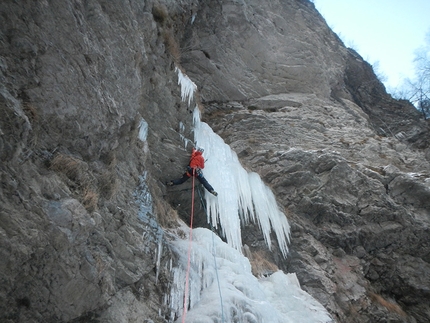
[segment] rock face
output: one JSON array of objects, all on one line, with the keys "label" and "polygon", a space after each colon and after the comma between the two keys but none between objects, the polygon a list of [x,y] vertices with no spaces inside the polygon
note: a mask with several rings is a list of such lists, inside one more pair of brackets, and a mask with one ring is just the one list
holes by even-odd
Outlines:
[{"label": "rock face", "polygon": [[[407,298],[416,296],[426,298],[428,282],[423,272],[428,265],[426,244],[429,227],[429,191],[428,184],[429,164],[422,152],[412,149],[394,138],[380,137],[368,127],[367,117],[351,102],[321,102],[313,96],[285,95],[281,99],[302,103],[300,107],[286,106],[275,113],[243,108],[210,119],[214,127],[236,151],[245,165],[251,170],[260,173],[287,210],[292,228],[292,251],[286,263],[277,263],[283,270],[297,273],[303,287],[337,315],[340,322],[349,321],[363,322],[375,320],[382,313],[376,314],[371,295],[378,294],[395,299],[406,312],[412,304],[414,316],[424,322],[426,318],[426,306],[417,299],[411,302]],[[330,125],[330,117],[328,113],[342,120]],[[245,240],[248,245],[254,245],[253,241]]]},{"label": "rock face", "polygon": [[[154,322],[165,322],[159,314],[164,294],[168,293],[169,273],[162,270],[166,261],[170,261],[168,248],[164,247],[161,225],[168,226],[175,214],[163,199],[158,180],[168,169],[175,168],[167,156],[181,156],[177,131],[181,119],[185,125],[191,122],[186,107],[181,102],[171,55],[165,51],[165,42],[153,14],[153,2],[144,1],[125,3],[110,1],[27,1],[23,2],[3,1],[0,5],[1,19],[1,96],[0,110],[1,208],[0,322],[131,322],[143,317]],[[149,134],[145,143],[137,138],[143,118],[149,126]],[[154,197],[153,201],[135,196],[139,186],[148,190]],[[173,17],[181,7],[175,3],[169,11]],[[155,265],[158,251],[161,255],[160,265]],[[157,151],[156,158],[151,159],[151,150]]]},{"label": "rock face", "polygon": [[[242,236],[250,250],[267,255],[266,259],[285,271],[296,272],[303,288],[320,301],[338,322],[429,322],[429,301],[430,143],[429,128],[409,103],[392,100],[369,66],[358,54],[344,47],[308,0],[258,1],[131,1],[101,0],[79,1],[3,1],[0,5],[0,169],[1,178],[0,203],[0,317],[2,322],[133,322],[167,322],[169,310],[163,299],[169,291],[169,263],[172,257],[164,231],[177,225],[178,215],[187,222],[189,203],[187,185],[166,192],[163,182],[181,174],[188,158],[183,139],[192,139],[192,113],[181,99],[175,67],[182,68],[198,86],[204,120],[236,151],[245,168],[259,173],[285,208],[292,228],[291,253],[285,261],[278,252],[268,253],[257,227],[247,227]],[[197,220],[197,225],[206,226],[204,219]]]}]

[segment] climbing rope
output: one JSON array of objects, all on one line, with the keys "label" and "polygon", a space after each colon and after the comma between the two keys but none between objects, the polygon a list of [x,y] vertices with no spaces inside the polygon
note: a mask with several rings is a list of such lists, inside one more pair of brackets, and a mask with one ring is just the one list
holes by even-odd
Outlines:
[{"label": "climbing rope", "polygon": [[[209,221],[211,227],[212,235],[213,255],[214,259],[216,276],[220,298],[221,310],[222,317],[221,318],[223,323],[226,321],[224,319],[223,302],[221,290],[219,277],[218,272],[218,268],[216,258],[216,252],[214,236],[215,234],[214,228],[211,221]],[[202,194],[200,188],[197,188],[200,198],[200,200],[206,216],[208,216],[206,206],[203,200]]]},{"label": "climbing rope", "polygon": [[[185,323],[188,305],[187,303],[188,297],[189,281],[189,277],[191,261],[192,237],[194,210],[195,188],[195,177],[194,170],[193,168],[192,185],[192,196],[191,211],[190,228],[189,239],[188,258],[185,287],[184,300],[182,320],[182,323]],[[217,264],[216,257],[216,253],[214,236],[215,232],[214,233],[214,228],[211,222],[209,221],[211,227],[212,235],[213,255],[214,259],[216,276],[217,280],[218,288],[220,297],[222,320],[223,323],[225,322],[224,316],[222,295],[221,290]],[[201,203],[203,208],[207,217],[207,211],[206,206],[203,200],[202,194],[200,189],[198,187],[198,191],[200,198]]]},{"label": "climbing rope", "polygon": [[195,181],[194,170],[193,168],[192,181],[192,199],[191,212],[190,227],[189,240],[188,257],[188,261],[186,275],[186,280],[184,298],[183,312],[182,319],[182,323],[186,322],[185,321],[187,310],[188,305],[187,303],[188,295],[189,281],[189,277],[191,258],[192,236],[193,225],[194,209],[194,201]]}]

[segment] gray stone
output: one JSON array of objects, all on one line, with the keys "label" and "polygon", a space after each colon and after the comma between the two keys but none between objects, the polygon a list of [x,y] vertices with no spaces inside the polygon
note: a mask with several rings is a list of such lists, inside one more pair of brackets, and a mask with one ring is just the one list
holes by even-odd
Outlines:
[{"label": "gray stone", "polygon": [[[127,322],[141,320],[154,323],[172,321],[164,296],[169,293],[171,255],[163,230],[178,226],[178,216],[188,224],[190,183],[167,191],[163,183],[182,174],[191,148],[184,143],[192,138],[192,110],[182,100],[175,67],[180,66],[199,88],[197,103],[205,109],[202,117],[236,151],[245,168],[259,173],[286,211],[293,230],[289,258],[283,259],[275,243],[269,256],[281,270],[297,273],[302,288],[319,300],[338,322],[429,322],[429,179],[430,175],[429,128],[410,103],[391,99],[369,65],[357,52],[346,48],[309,1],[188,1],[28,1],[23,3],[6,0],[0,3],[0,84],[0,320],[6,322]],[[244,228],[243,240],[253,252],[265,248],[257,225]],[[149,126],[146,141],[139,140],[138,131],[143,118]],[[135,191],[144,189],[152,196],[149,204]],[[196,219],[195,226],[208,226],[205,219]]]}]

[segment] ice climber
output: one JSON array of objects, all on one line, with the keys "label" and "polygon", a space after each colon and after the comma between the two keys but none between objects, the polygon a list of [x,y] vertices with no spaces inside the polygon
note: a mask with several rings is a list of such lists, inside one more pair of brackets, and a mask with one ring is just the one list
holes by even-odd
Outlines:
[{"label": "ice climber", "polygon": [[219,195],[218,194],[203,176],[202,170],[204,166],[205,161],[202,154],[203,154],[204,150],[202,147],[197,149],[193,148],[189,164],[186,171],[181,178],[167,182],[166,183],[167,186],[179,185],[187,181],[190,177],[194,175],[200,182],[209,192],[215,196]]}]

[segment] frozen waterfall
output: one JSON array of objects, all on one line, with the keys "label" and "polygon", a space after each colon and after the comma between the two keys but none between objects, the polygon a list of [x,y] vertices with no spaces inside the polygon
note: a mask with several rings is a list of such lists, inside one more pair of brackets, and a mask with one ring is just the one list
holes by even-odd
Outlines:
[{"label": "frozen waterfall", "polygon": [[218,198],[206,193],[206,200],[208,212],[208,219],[216,228],[219,223],[227,241],[230,245],[238,250],[242,248],[240,223],[258,222],[269,249],[271,245],[270,233],[272,229],[275,231],[278,243],[284,257],[287,255],[290,229],[286,216],[280,211],[273,193],[262,181],[257,173],[247,172],[241,165],[236,154],[228,145],[224,143],[223,139],[213,132],[209,125],[200,121],[200,111],[195,107],[194,114],[194,133],[197,146],[205,148],[204,155],[206,161],[203,172],[205,177],[218,193]]},{"label": "frozen waterfall", "polygon": [[[307,293],[301,289],[295,274],[285,274],[280,270],[267,277],[256,278],[252,273],[249,260],[238,251],[225,243],[209,229],[197,228],[193,231],[193,241],[191,253],[190,283],[189,296],[189,310],[186,316],[186,323],[231,323],[235,322],[248,323],[320,323],[331,322],[331,318],[323,306]],[[187,261],[188,240],[178,240],[171,246],[178,256],[179,266],[172,269],[174,280],[170,295],[166,300],[172,309],[171,318],[178,317],[176,323],[181,322],[182,309],[185,290],[185,280]]]},{"label": "frozen waterfall", "polygon": [[[296,322],[306,323],[331,322],[331,318],[323,306],[301,289],[295,274],[285,274],[281,271],[276,272],[268,277],[258,278],[252,275],[250,261],[242,254],[241,223],[259,223],[269,249],[271,245],[270,232],[274,230],[281,253],[286,257],[288,252],[289,232],[289,225],[286,217],[280,209],[272,192],[262,181],[258,174],[246,171],[241,165],[235,152],[205,123],[200,120],[200,112],[196,106],[194,113],[194,140],[198,147],[203,147],[206,161],[203,172],[205,177],[218,193],[217,197],[207,193],[205,199],[207,210],[207,220],[215,227],[220,227],[228,243],[225,243],[209,229],[197,228],[192,231],[192,246],[187,240],[175,237],[171,247],[177,256],[177,264],[172,270],[173,281],[170,294],[165,296],[165,304],[171,309],[170,318],[176,322],[182,322],[185,295],[187,295],[188,311],[186,315],[186,323],[227,323],[238,322],[259,323]],[[179,83],[181,87],[182,100],[191,104],[197,87],[184,72],[177,69]],[[185,291],[187,270],[189,275],[189,290]],[[189,270],[187,256],[189,251],[191,258]],[[189,232],[185,226],[182,231]]]}]

